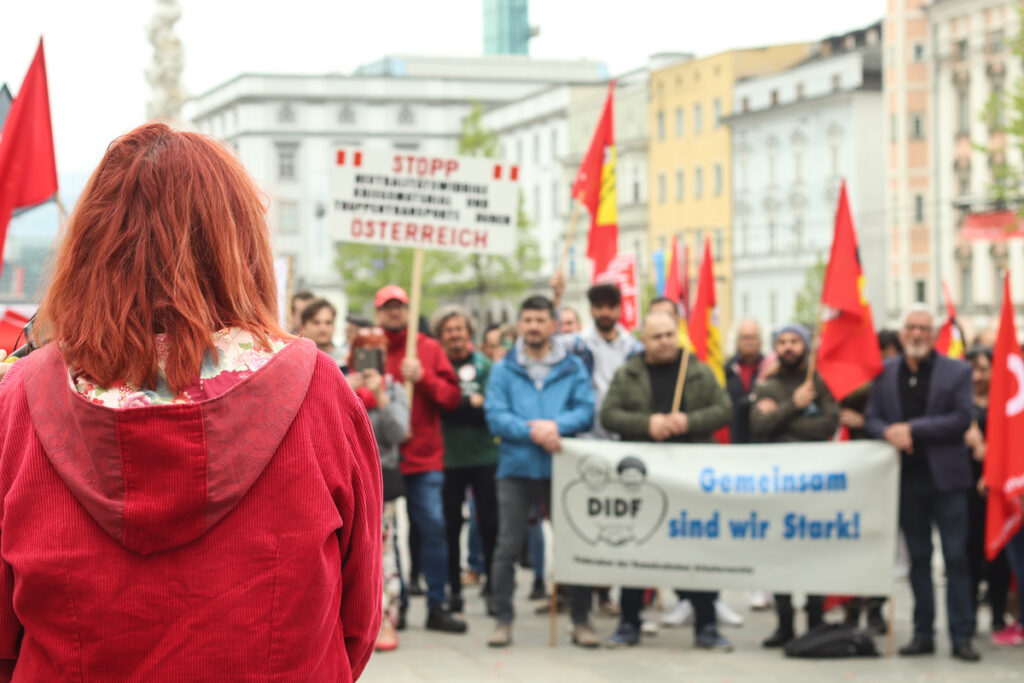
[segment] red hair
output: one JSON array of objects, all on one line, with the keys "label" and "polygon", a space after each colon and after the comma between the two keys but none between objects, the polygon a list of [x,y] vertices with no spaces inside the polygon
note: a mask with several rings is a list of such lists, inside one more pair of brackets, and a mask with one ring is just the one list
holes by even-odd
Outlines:
[{"label": "red hair", "polygon": [[166,333],[168,348],[165,371],[169,386],[176,394],[197,378],[205,352],[216,352],[211,333],[226,326],[247,329],[265,346],[269,336],[287,337],[277,322],[276,289],[272,254],[261,195],[241,164],[217,142],[199,134],[176,131],[161,123],[148,123],[115,140],[92,175],[70,219],[56,257],[50,285],[36,314],[39,340],[57,342],[69,366],[105,387],[119,380],[137,387],[156,387],[158,370],[155,334]]}]

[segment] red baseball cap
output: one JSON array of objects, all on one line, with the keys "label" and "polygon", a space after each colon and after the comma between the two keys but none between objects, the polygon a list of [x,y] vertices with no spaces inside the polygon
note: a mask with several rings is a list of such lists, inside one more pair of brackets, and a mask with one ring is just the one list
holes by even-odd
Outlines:
[{"label": "red baseball cap", "polygon": [[395,285],[386,285],[377,291],[375,295],[374,304],[375,308],[382,308],[388,301],[397,300],[404,304],[408,304],[409,300],[405,290],[399,286]]}]

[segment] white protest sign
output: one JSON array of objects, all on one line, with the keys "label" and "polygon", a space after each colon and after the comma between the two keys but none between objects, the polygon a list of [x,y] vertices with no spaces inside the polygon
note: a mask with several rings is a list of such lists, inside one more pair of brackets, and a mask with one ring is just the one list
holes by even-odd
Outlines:
[{"label": "white protest sign", "polygon": [[645,443],[563,439],[563,452],[552,457],[552,511],[555,580],[565,584],[675,587],[694,590],[745,589],[832,594],[884,595],[891,593],[896,548],[899,459],[891,446],[880,442],[804,443],[731,446]]},{"label": "white protest sign", "polygon": [[517,167],[497,160],[474,157],[432,157],[397,151],[348,148],[336,149],[332,171],[330,222],[332,237],[347,242],[501,255],[510,255],[515,251],[519,196]]}]

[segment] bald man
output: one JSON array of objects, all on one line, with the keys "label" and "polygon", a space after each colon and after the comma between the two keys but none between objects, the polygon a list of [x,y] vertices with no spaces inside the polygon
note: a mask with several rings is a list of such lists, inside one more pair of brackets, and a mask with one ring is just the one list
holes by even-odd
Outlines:
[{"label": "bald man", "polygon": [[[615,373],[600,412],[600,420],[606,430],[619,434],[623,440],[690,443],[711,443],[713,433],[732,421],[732,406],[728,394],[718,384],[710,368],[692,355],[686,366],[685,385],[680,406],[673,406],[675,388],[682,361],[682,353],[678,343],[676,322],[668,313],[657,311],[646,315],[643,332],[644,353],[633,356]],[[695,612],[695,641],[698,648],[728,652],[733,646],[718,633],[714,592],[677,592],[681,600],[690,600]],[[624,588],[621,593],[622,618],[617,631],[605,644],[609,647],[637,645],[640,635],[640,614],[643,602],[643,588]]]}]

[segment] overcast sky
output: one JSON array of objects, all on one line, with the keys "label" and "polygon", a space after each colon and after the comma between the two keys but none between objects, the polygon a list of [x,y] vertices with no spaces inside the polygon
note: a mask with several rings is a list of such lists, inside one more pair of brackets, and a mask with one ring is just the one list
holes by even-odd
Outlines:
[{"label": "overcast sky", "polygon": [[[179,0],[184,13],[176,28],[185,48],[186,68],[184,82],[187,91],[197,95],[241,72],[319,73],[344,72],[388,54],[471,55],[482,54],[482,0]],[[89,173],[112,138],[142,122],[149,90],[143,74],[153,55],[144,31],[157,0],[0,0],[0,80],[17,93],[40,36],[44,36],[58,167],[65,173]],[[883,16],[885,0],[860,0],[845,3],[810,0],[530,0],[530,22],[541,30],[530,46],[533,56],[555,58],[587,58],[605,61],[613,75],[637,67],[653,52],[684,51],[703,56],[731,48],[816,39],[869,25]]]}]

